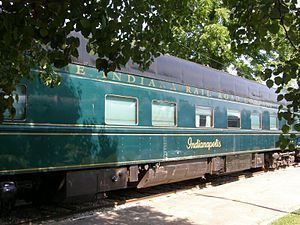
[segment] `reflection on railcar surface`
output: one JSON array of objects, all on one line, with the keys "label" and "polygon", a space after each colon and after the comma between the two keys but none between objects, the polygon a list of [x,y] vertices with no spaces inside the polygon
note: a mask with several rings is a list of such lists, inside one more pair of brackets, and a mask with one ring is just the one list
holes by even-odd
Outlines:
[{"label": "reflection on railcar surface", "polygon": [[3,117],[4,117],[4,121],[9,121],[13,120],[18,121],[23,120],[26,118],[26,86],[24,85],[18,85],[17,87],[16,85],[16,90],[13,94],[14,104],[13,102],[14,112],[13,119],[11,117],[8,109],[4,112]]}]

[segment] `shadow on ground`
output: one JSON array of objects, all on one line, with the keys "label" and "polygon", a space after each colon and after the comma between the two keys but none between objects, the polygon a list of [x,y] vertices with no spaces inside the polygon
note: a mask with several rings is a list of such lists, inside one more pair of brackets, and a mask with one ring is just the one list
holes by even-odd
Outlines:
[{"label": "shadow on ground", "polygon": [[153,208],[145,206],[134,206],[132,207],[124,208],[122,209],[112,210],[105,212],[96,213],[95,215],[79,218],[71,221],[70,220],[59,223],[61,225],[65,224],[80,225],[93,225],[97,224],[106,225],[141,225],[139,224],[148,225],[195,225],[186,219],[180,219],[155,211]]},{"label": "shadow on ground", "polygon": [[[230,201],[253,206],[266,209],[278,212],[287,213],[285,214],[290,213],[290,212],[283,210],[278,209],[266,206],[253,203],[239,200],[223,197],[210,195],[202,194],[196,194],[194,195],[205,197],[218,199]],[[291,214],[300,215],[299,213],[295,212],[291,212]]]}]

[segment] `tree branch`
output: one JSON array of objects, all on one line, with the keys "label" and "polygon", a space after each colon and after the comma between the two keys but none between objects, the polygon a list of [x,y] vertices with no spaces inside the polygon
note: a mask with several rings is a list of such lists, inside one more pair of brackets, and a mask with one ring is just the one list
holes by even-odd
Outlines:
[{"label": "tree branch", "polygon": [[282,26],[285,32],[285,35],[287,39],[295,50],[298,51],[300,50],[298,49],[290,38],[288,34],[287,28],[285,27],[284,22],[284,16],[282,14],[281,10],[280,5],[282,5],[281,0],[277,0],[278,4],[277,7],[280,14],[280,23]]}]

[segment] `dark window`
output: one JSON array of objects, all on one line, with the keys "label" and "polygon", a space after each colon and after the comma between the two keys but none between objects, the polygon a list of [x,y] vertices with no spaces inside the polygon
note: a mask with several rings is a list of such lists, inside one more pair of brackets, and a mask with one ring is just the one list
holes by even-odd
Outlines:
[{"label": "dark window", "polygon": [[227,110],[227,116],[228,128],[240,128],[241,126],[240,127],[241,116],[240,111],[236,110]]},{"label": "dark window", "polygon": [[196,118],[195,116],[196,123],[196,127],[212,127],[213,125],[213,113],[212,109],[208,107],[204,107],[196,106],[196,114],[195,112]]}]

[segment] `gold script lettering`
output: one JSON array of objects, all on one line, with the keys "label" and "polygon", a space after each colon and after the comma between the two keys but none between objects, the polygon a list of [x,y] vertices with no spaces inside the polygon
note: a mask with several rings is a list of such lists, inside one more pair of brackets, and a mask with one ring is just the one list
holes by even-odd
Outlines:
[{"label": "gold script lettering", "polygon": [[187,141],[187,143],[186,148],[189,149],[206,149],[211,150],[211,148],[221,148],[222,145],[220,140],[216,139],[214,141],[210,141],[204,142],[198,139],[197,139],[195,143],[192,138],[193,137],[189,137]]}]

